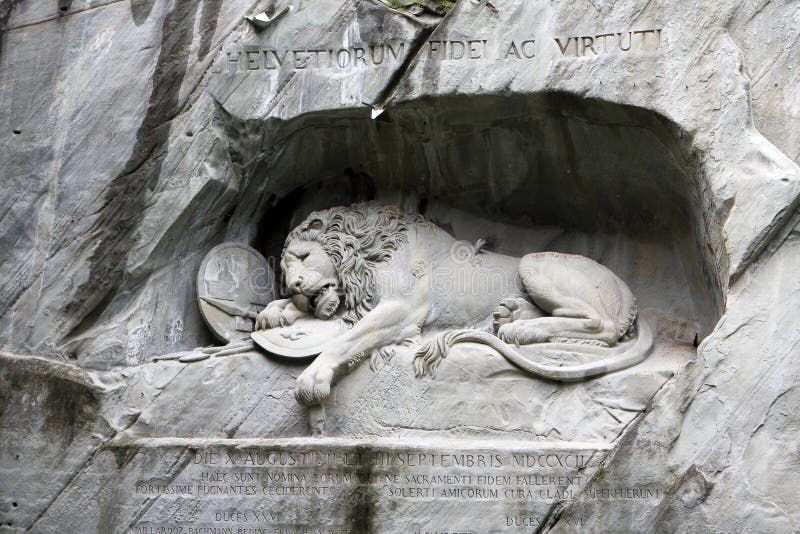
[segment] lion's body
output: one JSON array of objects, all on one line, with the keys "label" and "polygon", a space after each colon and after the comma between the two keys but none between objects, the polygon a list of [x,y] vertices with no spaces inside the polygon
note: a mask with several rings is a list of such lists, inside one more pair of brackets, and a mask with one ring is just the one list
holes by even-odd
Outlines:
[{"label": "lion's body", "polygon": [[[470,245],[457,241],[443,230],[429,223],[417,223],[408,231],[408,243],[397,251],[387,263],[379,266],[378,280],[384,282],[376,288],[382,300],[408,297],[424,309],[422,327],[437,330],[451,328],[482,327],[490,324],[493,311],[503,298],[523,295],[518,276],[519,258],[484,252],[473,254]],[[394,283],[402,276],[402,286]]]},{"label": "lion's body", "polygon": [[[332,342],[298,379],[297,398],[308,405],[322,402],[328,395],[333,377],[346,372],[354,359],[390,345],[411,341],[422,343],[415,365],[418,373],[432,372],[454,342],[469,341],[488,344],[522,369],[547,378],[571,380],[613,370],[641,361],[652,343],[646,330],[631,350],[609,356],[593,365],[578,366],[572,371],[525,358],[515,351],[511,345],[573,344],[577,352],[583,344],[594,345],[595,353],[614,346],[633,331],[637,304],[626,284],[607,268],[585,257],[551,252],[527,254],[522,259],[481,251],[480,246],[458,241],[438,227],[415,215],[407,215],[392,207],[359,205],[348,208],[335,208],[310,215],[288,238],[285,251],[298,239],[321,244],[335,266],[344,296],[344,317],[353,327]],[[291,275],[302,280],[312,278],[302,267]],[[292,307],[288,299],[272,309],[272,313]],[[487,331],[492,324],[497,336]]]},{"label": "lion's body", "polygon": [[[635,300],[626,284],[607,268],[586,257],[553,252],[532,253],[520,258],[483,251],[475,251],[471,245],[455,239],[443,230],[429,223],[416,223],[409,229],[407,243],[395,252],[390,260],[378,267],[378,280],[392,282],[375,288],[381,299],[392,299],[407,295],[427,309],[422,328],[437,330],[456,328],[483,328],[490,325],[499,304],[505,299],[520,298],[530,300],[536,307],[528,310],[528,315],[551,316],[567,305],[580,308],[577,315],[586,312],[602,322],[601,332],[572,332],[574,339],[593,339],[604,345],[614,345],[630,328],[636,316]],[[571,335],[552,335],[564,341]]]}]

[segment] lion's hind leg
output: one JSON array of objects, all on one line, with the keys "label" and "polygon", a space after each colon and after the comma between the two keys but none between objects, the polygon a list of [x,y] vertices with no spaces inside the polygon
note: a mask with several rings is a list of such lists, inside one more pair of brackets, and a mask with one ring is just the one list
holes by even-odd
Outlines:
[{"label": "lion's hind leg", "polygon": [[615,345],[618,340],[616,323],[604,316],[590,305],[581,299],[557,294],[550,288],[546,301],[541,303],[532,295],[534,302],[552,316],[519,320],[501,326],[498,330],[498,337],[509,343],[520,345],[547,342],[571,342],[596,344],[602,346]]}]

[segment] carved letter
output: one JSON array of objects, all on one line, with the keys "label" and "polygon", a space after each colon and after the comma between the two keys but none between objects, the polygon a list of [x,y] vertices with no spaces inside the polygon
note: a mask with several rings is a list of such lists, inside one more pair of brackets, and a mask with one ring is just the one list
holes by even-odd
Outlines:
[{"label": "carved letter", "polygon": [[299,70],[300,69],[304,69],[308,66],[308,62],[309,56],[304,51],[300,50],[293,50],[294,68]]},{"label": "carved letter", "polygon": [[349,50],[345,49],[340,49],[337,53],[337,62],[340,67],[345,68],[350,65],[351,59],[351,55]]},{"label": "carved letter", "polygon": [[398,50],[396,52],[390,43],[387,45],[390,53],[393,57],[393,59],[397,60],[400,56],[404,55],[405,42],[400,42],[398,46]]},{"label": "carved letter", "polygon": [[273,70],[278,68],[278,66],[271,62],[270,59],[270,53],[275,51],[271,50],[262,50],[263,54],[264,58],[263,57],[264,68],[269,70]]},{"label": "carved letter", "polygon": [[309,53],[313,53],[315,55],[314,60],[314,66],[319,68],[320,64],[320,53],[324,53],[326,51],[323,49],[315,49],[311,50],[308,50]]},{"label": "carved letter", "polygon": [[260,55],[258,51],[252,50],[254,51],[247,51],[245,52],[247,64],[247,70],[259,70],[258,56]]},{"label": "carved letter", "polygon": [[522,53],[524,57],[529,59],[535,57],[535,40],[526,40],[521,43],[521,47]]},{"label": "carved letter", "polygon": [[[463,42],[459,41],[450,41],[450,50],[449,59],[463,59],[465,52],[465,46]],[[458,51],[458,56],[456,56],[456,44],[461,48]]]},{"label": "carved letter", "polygon": [[632,34],[633,33],[629,32],[628,33],[629,42],[627,48],[623,47],[623,33],[617,33],[618,39],[618,44],[619,48],[623,51],[627,51],[630,50],[632,43]]},{"label": "carved letter", "polygon": [[641,34],[642,36],[642,49],[646,49],[647,47],[647,42],[646,38],[648,33],[655,33],[655,30],[646,30],[642,31],[634,31],[633,33],[634,35]]},{"label": "carved letter", "polygon": [[572,40],[571,36],[563,46],[562,46],[561,42],[559,38],[554,38],[557,43],[560,50],[561,50],[562,56],[565,56],[567,48]]},{"label": "carved letter", "polygon": [[232,59],[230,51],[229,53],[228,51],[227,55],[229,66],[232,70],[236,69],[239,63],[239,59],[241,55],[241,52],[236,52],[236,59]]},{"label": "carved letter", "polygon": [[[430,60],[433,56],[434,52],[438,53],[439,52],[439,48],[438,48],[440,41],[429,41],[429,52],[428,57]],[[391,46],[390,49],[391,51]]]},{"label": "carved letter", "polygon": [[367,64],[365,57],[365,51],[363,48],[355,47],[354,50],[355,57],[354,58],[354,65],[357,64],[359,60],[365,65]]},{"label": "carved letter", "polygon": [[469,55],[469,59],[480,59],[483,53],[478,49],[477,44],[482,43],[485,49],[486,40],[469,40],[468,42],[470,54]]},{"label": "carved letter", "polygon": [[586,56],[586,50],[588,49],[592,51],[597,56],[597,52],[594,48],[594,40],[592,37],[584,36],[582,38],[581,36],[583,50],[582,55]]},{"label": "carved letter", "polygon": [[283,64],[287,56],[289,51],[287,50],[281,55],[283,56],[279,56],[276,50],[270,50],[272,53],[277,62],[279,66],[283,66]]},{"label": "carved letter", "polygon": [[608,34],[602,34],[598,35],[594,38],[597,43],[602,37],[603,52],[607,52],[607,38],[610,37],[614,36],[613,32]]},{"label": "carved letter", "polygon": [[508,59],[509,55],[513,55],[516,56],[515,59],[520,59],[520,54],[518,53],[516,45],[514,41],[512,41],[511,44],[508,49],[504,56],[504,59]]},{"label": "carved letter", "polygon": [[380,60],[376,59],[375,51],[376,47],[372,44],[370,47],[370,56],[373,64],[376,65],[383,63],[385,52],[384,45],[379,46],[380,52]]}]

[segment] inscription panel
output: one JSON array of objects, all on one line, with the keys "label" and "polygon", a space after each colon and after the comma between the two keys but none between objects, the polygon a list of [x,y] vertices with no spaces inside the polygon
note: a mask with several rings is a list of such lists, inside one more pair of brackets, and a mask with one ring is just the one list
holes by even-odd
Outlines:
[{"label": "inscription panel", "polygon": [[[384,441],[321,439],[247,440],[224,440],[196,443],[189,440],[146,440],[113,447],[115,455],[128,458],[118,479],[118,494],[127,496],[126,507],[132,519],[118,531],[140,534],[256,534],[398,532],[533,532],[542,524],[555,503],[572,500],[579,492],[595,500],[659,498],[661,487],[583,489],[606,450],[584,446],[468,444],[433,443],[428,445]],[[563,517],[562,523],[580,528],[582,517]],[[169,465],[174,474],[166,477],[164,467]]]},{"label": "inscription panel", "polygon": [[[421,59],[429,61],[491,61],[530,60],[541,56],[552,60],[596,57],[611,54],[641,54],[658,53],[666,46],[663,28],[640,29],[608,32],[600,31],[588,34],[536,36],[532,35],[521,38],[508,40],[478,36],[456,39],[429,39],[422,44]],[[405,40],[388,40],[376,43],[359,43],[348,46],[314,46],[287,48],[278,46],[241,45],[225,51],[225,63],[229,71],[260,71],[273,72],[281,70],[360,70],[387,66],[396,67],[400,66],[408,54],[415,51],[415,43]]]}]

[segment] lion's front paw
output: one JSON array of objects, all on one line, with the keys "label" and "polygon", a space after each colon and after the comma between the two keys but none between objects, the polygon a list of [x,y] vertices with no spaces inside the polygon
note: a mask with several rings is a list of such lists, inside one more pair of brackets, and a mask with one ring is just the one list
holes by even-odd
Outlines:
[{"label": "lion's front paw", "polygon": [[277,300],[268,304],[256,317],[256,330],[261,330],[271,328],[290,326],[300,317],[302,317],[305,313],[297,308],[290,300]]},{"label": "lion's front paw", "polygon": [[266,308],[257,314],[256,323],[256,329],[261,330],[273,328],[279,324],[280,316],[280,312],[270,308]]},{"label": "lion's front paw", "polygon": [[283,301],[272,301],[256,316],[256,329],[260,330],[277,327],[281,325],[281,318],[285,307]]},{"label": "lion's front paw", "polygon": [[297,400],[302,404],[310,406],[323,404],[330,395],[331,385],[334,374],[333,368],[322,363],[318,363],[319,359],[306,369],[297,379],[295,394]]}]

